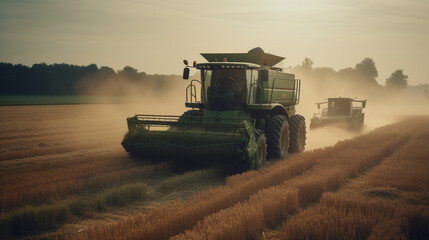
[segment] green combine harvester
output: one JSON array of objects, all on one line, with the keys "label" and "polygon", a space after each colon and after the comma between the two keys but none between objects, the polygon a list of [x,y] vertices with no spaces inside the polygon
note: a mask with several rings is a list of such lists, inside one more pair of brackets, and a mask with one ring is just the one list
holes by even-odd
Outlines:
[{"label": "green combine harvester", "polygon": [[[295,107],[299,103],[300,93],[300,80],[295,78],[295,74],[285,73],[280,68],[272,67],[285,58],[266,53],[260,48],[255,48],[246,53],[206,53],[200,54],[209,62],[188,66],[188,61],[184,60],[186,66],[183,73],[183,79],[189,79],[189,68],[197,68],[201,73],[201,80],[192,80],[186,90],[186,101],[185,106],[192,109],[179,116],[155,115],[136,115],[127,119],[128,131],[121,144],[132,155],[146,158],[195,159],[203,161],[210,159],[232,163],[241,171],[252,169],[258,169],[265,164],[266,159],[285,159],[289,153],[299,153],[304,151],[306,138],[306,128],[304,116],[296,114]],[[200,88],[200,100],[197,92]]]},{"label": "green combine harvester", "polygon": [[[316,103],[319,112],[315,113],[312,118],[310,124],[310,129],[318,128],[329,125],[335,125],[343,127],[350,130],[357,131],[361,131],[364,126],[364,120],[365,114],[363,110],[366,106],[367,100],[358,100],[346,97],[340,97],[336,98],[328,98],[328,101]],[[320,111],[322,105],[323,109]]]}]

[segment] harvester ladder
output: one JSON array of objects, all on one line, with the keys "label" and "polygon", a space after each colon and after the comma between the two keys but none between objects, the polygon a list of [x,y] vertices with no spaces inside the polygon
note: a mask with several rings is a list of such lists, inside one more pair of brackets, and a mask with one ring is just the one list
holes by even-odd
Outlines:
[{"label": "harvester ladder", "polygon": [[191,82],[186,89],[186,101],[188,104],[190,99],[190,103],[196,103],[197,101],[197,90],[195,84],[194,86],[194,81],[199,83],[201,86],[201,82],[195,79],[191,81]]}]

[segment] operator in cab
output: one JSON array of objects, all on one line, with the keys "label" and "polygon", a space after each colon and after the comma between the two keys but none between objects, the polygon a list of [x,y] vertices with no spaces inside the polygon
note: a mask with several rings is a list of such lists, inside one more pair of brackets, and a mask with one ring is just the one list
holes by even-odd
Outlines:
[{"label": "operator in cab", "polygon": [[245,104],[245,81],[243,71],[226,69],[222,69],[215,72],[212,77],[212,87],[209,92],[208,96],[208,100],[210,108],[218,110],[237,109],[242,109]]}]

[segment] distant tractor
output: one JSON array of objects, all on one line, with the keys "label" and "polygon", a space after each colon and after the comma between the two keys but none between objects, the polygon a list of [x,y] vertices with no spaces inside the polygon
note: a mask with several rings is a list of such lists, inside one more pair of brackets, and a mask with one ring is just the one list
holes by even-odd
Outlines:
[{"label": "distant tractor", "polygon": [[[350,98],[344,98],[341,97],[337,98],[328,98],[327,102],[316,103],[319,112],[314,114],[310,124],[310,129],[312,129],[323,126],[335,124],[339,124],[348,128],[352,130],[359,131],[363,129],[364,123],[364,117],[363,108],[365,108],[367,100],[357,100]],[[322,110],[320,111],[322,104],[323,106]]]},{"label": "distant tractor", "polygon": [[[298,153],[304,151],[306,138],[306,126],[304,117],[295,113],[295,105],[299,103],[300,91],[300,80],[295,78],[295,74],[285,73],[280,68],[272,67],[285,58],[266,53],[261,48],[256,48],[246,53],[206,53],[200,54],[209,62],[196,64],[195,60],[191,67],[185,59],[186,66],[183,73],[183,79],[189,79],[189,68],[195,68],[200,71],[201,80],[192,80],[186,90],[186,100],[185,107],[193,108],[180,116],[148,115],[137,115],[127,119],[129,131],[123,139],[122,145],[130,154],[139,156],[157,158],[169,158],[174,160],[194,158],[203,161],[213,158],[219,161],[224,160],[235,163],[241,171],[260,168],[267,159],[282,159],[287,157],[289,153]],[[199,89],[201,94],[196,94]]]}]

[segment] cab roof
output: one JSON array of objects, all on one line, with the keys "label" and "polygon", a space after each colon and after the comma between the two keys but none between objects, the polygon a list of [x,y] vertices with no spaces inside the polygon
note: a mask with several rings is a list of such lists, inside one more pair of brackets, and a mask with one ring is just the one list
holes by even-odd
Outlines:
[{"label": "cab roof", "polygon": [[231,68],[262,68],[261,67],[261,66],[257,64],[250,63],[244,62],[211,62],[207,63],[202,63],[196,64],[196,68],[198,69],[205,68],[208,66],[215,68],[230,68],[232,67],[230,66],[235,66]]}]

